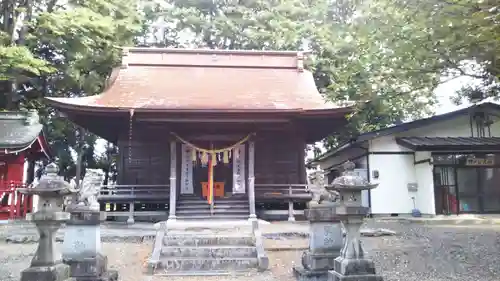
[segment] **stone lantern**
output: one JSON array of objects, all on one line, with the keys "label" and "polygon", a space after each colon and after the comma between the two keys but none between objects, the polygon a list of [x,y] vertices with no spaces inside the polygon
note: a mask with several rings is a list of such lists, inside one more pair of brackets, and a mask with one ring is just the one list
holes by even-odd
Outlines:
[{"label": "stone lantern", "polygon": [[66,221],[70,218],[70,214],[62,211],[64,197],[69,195],[73,192],[69,184],[57,175],[59,169],[53,162],[46,167],[46,173],[34,188],[25,188],[19,189],[19,192],[30,195],[38,195],[39,199],[38,204],[38,211],[31,215],[31,220],[36,226],[40,237],[38,247],[29,267],[21,273],[21,281],[70,281],[75,279],[70,278],[70,267],[62,262],[62,257],[56,246],[55,236],[62,223]]},{"label": "stone lantern", "polygon": [[335,179],[330,187],[339,192],[340,200],[335,214],[339,217],[346,232],[346,238],[339,257],[334,260],[334,270],[329,272],[329,281],[336,281],[358,280],[369,281],[383,281],[382,276],[376,274],[375,267],[373,261],[365,256],[360,239],[360,229],[363,223],[363,219],[369,212],[369,207],[362,206],[362,191],[375,188],[378,184],[371,184],[363,178],[356,175],[354,171],[355,165],[349,161],[344,164],[344,171],[343,175]]}]

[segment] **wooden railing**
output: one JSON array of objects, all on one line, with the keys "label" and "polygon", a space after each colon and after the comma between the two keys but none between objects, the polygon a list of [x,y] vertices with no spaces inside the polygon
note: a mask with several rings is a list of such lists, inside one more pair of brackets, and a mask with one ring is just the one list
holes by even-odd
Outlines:
[{"label": "wooden railing", "polygon": [[[98,198],[102,208],[106,212],[108,217],[128,217],[127,222],[132,223],[134,222],[136,216],[163,216],[167,214],[168,210],[160,210],[159,205],[164,205],[168,204],[170,196],[170,189],[169,185],[113,185],[111,186],[102,186]],[[157,210],[147,210],[147,205],[151,205],[158,204],[158,208],[154,208]]]},{"label": "wooden railing", "polygon": [[294,201],[305,202],[312,200],[312,193],[310,193],[307,184],[255,184],[255,191],[256,201],[266,201],[280,199],[285,199]]},{"label": "wooden railing", "polygon": [[288,203],[288,208],[287,212],[289,221],[295,221],[295,216],[297,212],[294,209],[294,203],[299,202],[304,203],[310,201],[312,198],[312,193],[310,192],[307,184],[255,184],[255,199],[256,203],[263,203],[276,200],[281,200]]},{"label": "wooden railing", "polygon": [[111,186],[102,186],[99,194],[98,199],[101,202],[113,203],[118,202],[126,202],[135,201],[136,203],[149,202],[158,202],[163,201],[170,198],[170,189],[169,185],[113,185]]},{"label": "wooden railing", "polygon": [[[169,185],[114,185],[112,186],[103,186],[100,191],[98,198],[103,210],[107,212],[108,217],[128,217],[127,221],[132,224],[137,216],[166,216],[169,211],[158,207],[159,210],[146,210],[145,205],[160,204],[163,206],[169,205],[170,189]],[[279,201],[284,203],[288,203],[288,212],[289,220],[294,220],[295,212],[293,208],[293,203],[304,203],[311,200],[312,196],[306,184],[255,184],[255,198],[256,203],[274,202]]]},{"label": "wooden railing", "polygon": [[19,182],[5,181],[0,181],[0,220],[17,219],[24,218],[26,214],[32,211],[33,200],[31,195],[21,194],[18,190],[18,188],[23,188],[28,187],[24,184]]}]

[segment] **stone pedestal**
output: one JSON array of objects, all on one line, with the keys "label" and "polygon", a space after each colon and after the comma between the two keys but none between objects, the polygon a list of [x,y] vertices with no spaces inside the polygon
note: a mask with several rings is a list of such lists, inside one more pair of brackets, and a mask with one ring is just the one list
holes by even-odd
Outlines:
[{"label": "stone pedestal", "polygon": [[77,281],[103,281],[108,280],[113,281],[118,280],[118,272],[107,270],[107,257],[102,254],[101,247],[100,223],[105,220],[106,216],[104,212],[100,212],[95,210],[87,210],[83,209],[70,209],[71,217],[67,224],[63,246],[62,255],[64,263],[70,266],[71,276]]},{"label": "stone pedestal", "polygon": [[343,234],[340,222],[335,212],[335,203],[325,203],[323,204],[313,205],[308,209],[305,210],[305,214],[310,222],[309,241],[309,249],[302,254],[302,267],[294,267],[294,273],[298,281],[326,281],[328,278],[328,271],[334,269],[334,260],[339,256],[343,243]]}]

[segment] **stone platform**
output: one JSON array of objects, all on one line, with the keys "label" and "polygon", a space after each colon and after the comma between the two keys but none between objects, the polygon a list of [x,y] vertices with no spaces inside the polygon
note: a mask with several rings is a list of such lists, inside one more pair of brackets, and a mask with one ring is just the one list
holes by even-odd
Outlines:
[{"label": "stone platform", "polygon": [[184,275],[188,276],[213,275],[229,275],[248,272],[249,270],[259,268],[262,264],[263,248],[259,249],[256,235],[248,221],[241,221],[233,223],[208,224],[204,222],[192,222],[186,223],[178,222],[164,222],[157,224],[158,230],[155,239],[153,252],[149,261],[149,273],[156,275]]}]

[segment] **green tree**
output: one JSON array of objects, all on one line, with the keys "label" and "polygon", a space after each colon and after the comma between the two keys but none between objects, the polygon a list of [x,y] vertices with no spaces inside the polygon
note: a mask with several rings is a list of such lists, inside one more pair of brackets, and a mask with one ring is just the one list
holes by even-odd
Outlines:
[{"label": "green tree", "polygon": [[[142,40],[141,45],[176,47],[195,47],[219,49],[295,50],[307,48],[313,53],[307,67],[312,70],[318,87],[327,99],[335,101],[359,101],[358,109],[351,119],[348,133],[354,134],[360,131],[386,126],[409,117],[420,116],[428,111],[434,101],[431,89],[437,82],[439,75],[411,75],[385,72],[389,63],[384,60],[388,55],[371,55],[370,51],[376,47],[374,42],[370,41],[370,30],[361,29],[359,23],[354,23],[355,13],[364,5],[364,1],[297,0],[275,1],[262,0],[228,1],[169,0],[152,5],[147,10],[150,25],[148,40]],[[326,140],[328,145],[333,145],[339,142],[346,132],[341,133]],[[418,65],[418,61],[413,61],[412,65]]]},{"label": "green tree", "polygon": [[358,101],[357,110],[351,117],[351,121],[347,129],[348,133],[342,132],[327,139],[326,146],[334,146],[349,136],[362,132],[378,129],[410,119],[418,118],[431,113],[436,100],[433,90],[441,83],[463,76],[468,76],[476,80],[475,85],[466,87],[458,93],[457,98],[480,99],[493,96],[497,97],[499,92],[500,10],[498,1],[448,0],[359,0],[334,3],[332,9],[333,13],[323,20],[328,22],[313,40],[318,60],[315,64],[321,75],[316,75],[320,80],[316,82],[329,98],[335,100]]},{"label": "green tree", "polygon": [[[462,76],[468,76],[479,82],[477,87],[468,88],[460,93],[470,98],[479,99],[493,96],[497,98],[500,88],[499,81],[500,71],[500,3],[495,0],[476,1],[470,0],[447,0],[443,1],[433,0],[384,0],[380,1],[368,1],[362,8],[361,12],[363,16],[358,19],[360,29],[365,24],[364,30],[369,30],[368,39],[377,43],[375,47],[368,50],[368,54],[375,55],[387,52],[386,59],[391,62],[390,69],[407,75],[418,74],[438,75],[451,79]],[[420,66],[412,64],[415,60]]]},{"label": "green tree", "polygon": [[0,17],[3,29],[0,29],[0,38],[4,38],[0,45],[0,77],[6,78],[0,89],[6,98],[1,107],[11,109],[34,109],[39,111],[48,129],[48,138],[57,155],[57,159],[62,174],[68,178],[75,174],[74,153],[80,151],[81,147],[86,147],[82,159],[86,168],[98,166],[94,151],[96,136],[88,133],[81,137],[78,136],[79,129],[75,125],[56,114],[42,103],[42,98],[48,96],[69,97],[93,95],[102,91],[106,80],[112,68],[117,66],[120,60],[120,51],[119,47],[132,44],[141,27],[141,17],[138,8],[139,2],[134,0],[89,0],[81,1],[73,0],[60,2],[56,0],[46,1],[22,1],[4,0],[0,6]]}]

